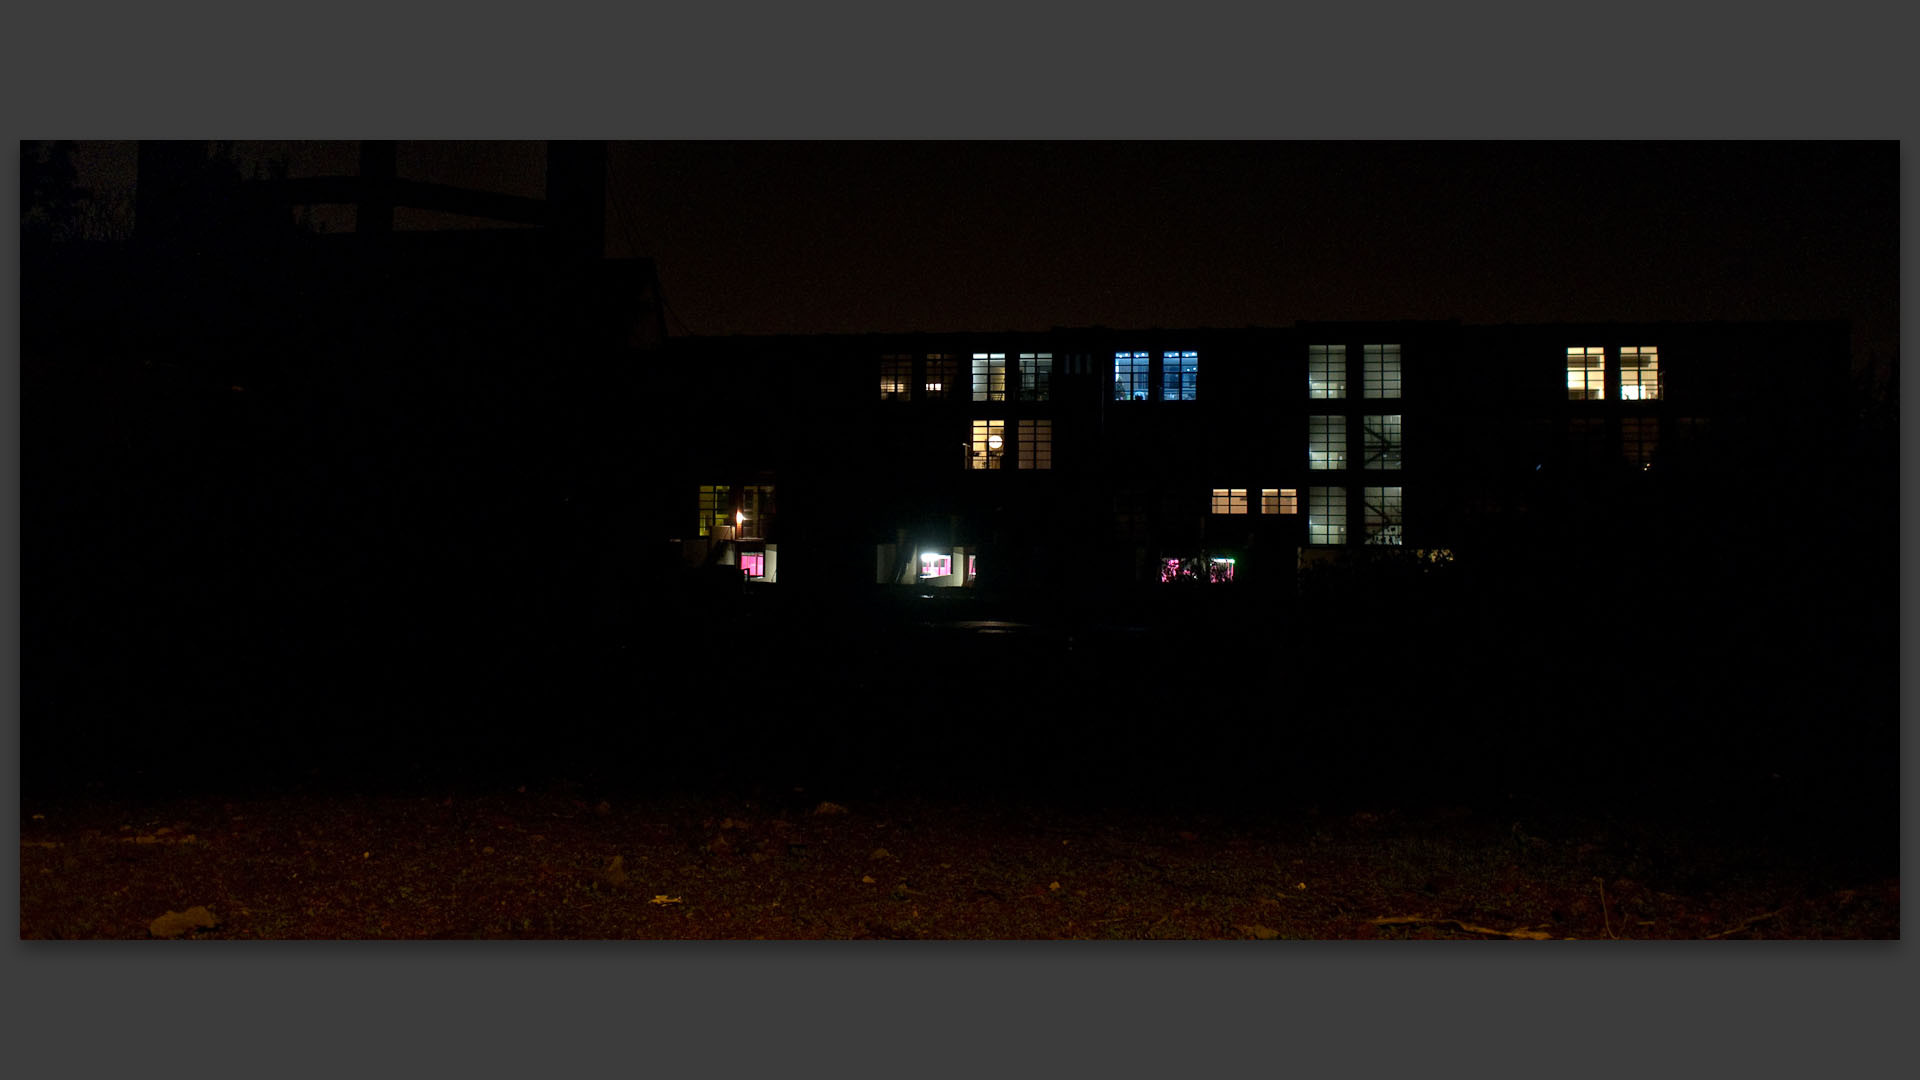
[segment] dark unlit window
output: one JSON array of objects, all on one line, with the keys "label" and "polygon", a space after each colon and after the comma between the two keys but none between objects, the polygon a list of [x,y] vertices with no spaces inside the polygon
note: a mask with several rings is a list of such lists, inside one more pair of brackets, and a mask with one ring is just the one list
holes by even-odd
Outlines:
[{"label": "dark unlit window", "polygon": [[911,399],[911,356],[894,355],[882,357],[880,363],[880,398],[884,401],[903,401]]},{"label": "dark unlit window", "polygon": [[1049,400],[1053,358],[1051,353],[1021,353],[1019,357],[1019,399],[1023,401],[1043,402]]},{"label": "dark unlit window", "polygon": [[926,399],[947,399],[953,396],[953,389],[958,376],[958,361],[950,354],[929,354],[926,358],[926,371],[924,385]]},{"label": "dark unlit window", "polygon": [[1020,420],[1017,425],[1018,441],[1017,467],[1021,469],[1051,469],[1051,420],[1042,419],[1038,420]]}]

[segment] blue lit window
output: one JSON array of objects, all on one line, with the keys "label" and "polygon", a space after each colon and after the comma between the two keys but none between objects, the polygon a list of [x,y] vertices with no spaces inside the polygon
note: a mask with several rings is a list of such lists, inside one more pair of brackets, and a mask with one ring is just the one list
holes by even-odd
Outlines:
[{"label": "blue lit window", "polygon": [[1198,368],[1197,353],[1193,351],[1176,352],[1170,351],[1163,353],[1162,369],[1163,400],[1174,401],[1197,401],[1197,374]]},{"label": "blue lit window", "polygon": [[1123,352],[1116,353],[1114,372],[1114,401],[1147,401],[1149,393],[1150,354],[1146,352]]}]

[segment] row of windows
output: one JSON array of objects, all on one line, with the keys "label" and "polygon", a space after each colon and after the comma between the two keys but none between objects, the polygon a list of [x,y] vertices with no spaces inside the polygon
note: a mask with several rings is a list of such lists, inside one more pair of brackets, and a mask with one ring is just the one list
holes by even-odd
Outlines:
[{"label": "row of windows", "polygon": [[[1008,396],[1008,354],[981,352],[971,354],[971,400],[978,402],[1006,401]],[[1053,362],[1052,353],[1019,353],[1014,356],[1017,376],[1017,401],[1049,401]],[[925,359],[922,381],[923,395],[929,401],[952,398],[959,374],[959,360],[951,354],[929,354]],[[914,362],[912,355],[892,354],[880,358],[880,400],[911,400]]]},{"label": "row of windows", "polygon": [[[1328,486],[1308,488],[1307,540],[1310,545],[1345,545],[1348,537],[1348,488]],[[1403,488],[1399,486],[1367,486],[1362,488],[1364,543],[1371,545],[1400,545],[1403,541],[1402,515]]]},{"label": "row of windows", "polygon": [[[1363,416],[1363,468],[1379,470],[1397,470],[1402,468],[1402,417],[1399,413]],[[1347,417],[1343,415],[1316,415],[1309,418],[1308,463],[1311,470],[1340,470],[1347,468]]]},{"label": "row of windows", "polygon": [[[1348,395],[1348,365],[1346,345],[1313,345],[1308,350],[1308,397],[1314,399],[1345,399]],[[1397,344],[1363,345],[1362,397],[1368,399],[1392,399],[1401,397],[1401,346]]]},{"label": "row of windows", "polygon": [[[1123,351],[1115,353],[1113,400],[1118,401],[1147,401],[1153,397],[1151,353],[1140,351]],[[1160,368],[1160,399],[1168,401],[1197,401],[1199,359],[1197,351],[1163,351]]]},{"label": "row of windows", "polygon": [[[1298,514],[1298,498],[1296,489],[1260,489],[1260,514],[1289,515]],[[1225,515],[1249,513],[1249,489],[1229,489],[1212,489],[1211,513]]]},{"label": "row of windows", "polygon": [[[968,452],[968,469],[1003,469],[1008,448],[1007,421],[995,419],[977,419],[972,421]],[[1029,420],[1015,421],[1013,446],[1016,468],[1044,470],[1052,468],[1051,439],[1051,420]]]},{"label": "row of windows", "polygon": [[767,525],[774,513],[774,485],[741,485],[736,493],[730,485],[702,485],[697,488],[696,535],[703,538],[716,537],[724,539],[766,539]]},{"label": "row of windows", "polygon": [[[1618,351],[1619,366],[1618,399],[1625,401],[1659,400],[1662,396],[1662,385],[1657,346],[1621,346]],[[1607,351],[1605,347],[1568,347],[1567,352],[1566,375],[1569,400],[1604,400],[1606,396]]]}]

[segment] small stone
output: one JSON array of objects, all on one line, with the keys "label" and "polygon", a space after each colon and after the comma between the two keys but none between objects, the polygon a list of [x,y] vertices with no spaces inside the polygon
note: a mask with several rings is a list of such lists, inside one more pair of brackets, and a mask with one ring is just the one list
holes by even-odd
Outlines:
[{"label": "small stone", "polygon": [[195,906],[183,912],[169,912],[153,920],[149,928],[151,936],[161,938],[177,938],[197,929],[210,929],[219,925],[217,918],[204,906]]},{"label": "small stone", "polygon": [[839,804],[828,801],[822,801],[811,812],[816,815],[843,815],[849,812],[847,808]]},{"label": "small stone", "polygon": [[890,859],[894,857],[887,849],[881,847],[875,849],[871,854],[870,858],[875,860]]}]

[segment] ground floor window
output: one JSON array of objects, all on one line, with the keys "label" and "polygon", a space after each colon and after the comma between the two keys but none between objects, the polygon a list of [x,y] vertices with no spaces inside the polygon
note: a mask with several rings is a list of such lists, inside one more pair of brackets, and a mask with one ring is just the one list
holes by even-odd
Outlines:
[{"label": "ground floor window", "polygon": [[1261,489],[1261,513],[1293,515],[1298,513],[1298,499],[1296,489]]},{"label": "ground floor window", "polygon": [[952,558],[950,553],[921,553],[919,577],[923,579],[928,578],[950,576],[952,572]]},{"label": "ground floor window", "polygon": [[765,553],[753,552],[740,554],[740,562],[741,570],[744,576],[751,579],[760,579],[765,577]]},{"label": "ground floor window", "polygon": [[1160,582],[1171,583],[1184,581],[1211,584],[1224,584],[1233,582],[1236,560],[1231,556],[1210,556],[1171,557],[1163,558],[1160,563]]},{"label": "ground floor window", "polygon": [[1347,539],[1347,487],[1319,487],[1309,488],[1308,543],[1319,545],[1344,545]]},{"label": "ground floor window", "polygon": [[1363,500],[1365,512],[1366,543],[1372,545],[1400,545],[1402,541],[1402,487],[1396,486],[1370,487],[1363,488]]}]

